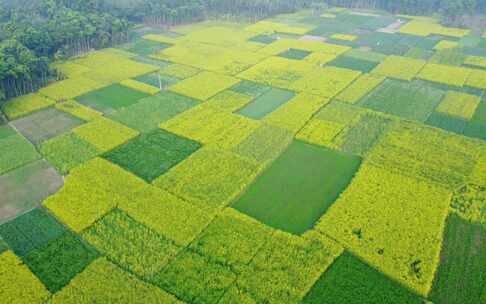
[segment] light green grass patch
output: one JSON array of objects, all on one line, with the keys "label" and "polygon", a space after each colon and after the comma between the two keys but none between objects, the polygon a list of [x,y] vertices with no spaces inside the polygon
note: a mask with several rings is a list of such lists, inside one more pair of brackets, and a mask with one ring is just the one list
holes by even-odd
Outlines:
[{"label": "light green grass patch", "polygon": [[63,135],[56,137],[42,143],[40,147],[40,152],[46,159],[50,163],[63,175],[67,174],[71,169],[95,157],[99,154],[98,150],[92,145],[72,133],[68,133]]},{"label": "light green grass patch", "polygon": [[147,132],[156,128],[163,122],[191,108],[199,103],[199,102],[191,98],[167,91],[142,99],[137,103],[125,108],[120,109],[110,115],[109,118],[121,123],[131,128],[140,132]]},{"label": "light green grass patch", "polygon": [[40,158],[40,157],[33,145],[20,135],[16,134],[17,135],[12,135],[2,139],[0,139],[0,175],[10,170],[14,169],[31,162],[36,160]]}]

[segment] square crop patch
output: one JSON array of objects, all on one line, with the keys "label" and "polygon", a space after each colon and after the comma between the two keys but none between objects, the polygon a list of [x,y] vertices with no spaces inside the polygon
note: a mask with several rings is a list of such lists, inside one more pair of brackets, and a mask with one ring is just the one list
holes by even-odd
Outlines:
[{"label": "square crop patch", "polygon": [[313,227],[315,223],[326,211],[351,180],[361,163],[360,157],[350,155],[298,141],[294,141],[289,147],[247,190],[232,206],[234,208],[272,227],[296,234],[301,234]]},{"label": "square crop patch", "polygon": [[99,152],[94,146],[78,137],[78,136],[72,133],[66,133],[68,134],[61,135],[43,143],[40,147],[40,151],[44,158],[57,169],[58,172],[65,175],[73,168],[97,156]]},{"label": "square crop patch", "polygon": [[302,301],[303,304],[319,304],[323,303],[350,304],[396,303],[403,303],[418,304],[423,303],[420,297],[412,293],[394,281],[388,278],[383,274],[363,262],[346,251],[340,256],[336,260],[326,272],[322,274],[318,281],[314,285]]},{"label": "square crop patch", "polygon": [[168,43],[164,43],[150,40],[142,39],[140,39],[134,43],[127,49],[128,51],[139,55],[146,56],[150,55],[162,50],[171,46],[172,45]]},{"label": "square crop patch", "polygon": [[94,146],[98,151],[105,152],[110,150],[118,146],[135,137],[139,134],[138,132],[129,128],[124,125],[103,117],[74,129],[73,131],[78,137]]},{"label": "square crop patch", "polygon": [[122,146],[105,154],[103,157],[109,160],[135,174],[147,181],[150,182],[161,175],[186,158],[201,147],[199,143],[176,135],[161,129],[157,129],[148,133],[143,134]]},{"label": "square crop patch", "polygon": [[143,132],[148,132],[159,127],[160,123],[166,121],[175,116],[191,108],[197,104],[199,104],[199,102],[191,98],[167,91],[143,99],[137,103],[126,108],[120,109],[108,117],[138,131]]},{"label": "square crop patch", "polygon": [[312,53],[310,51],[291,48],[279,54],[280,57],[283,57],[288,59],[301,60],[308,56],[308,55]]},{"label": "square crop patch", "polygon": [[106,113],[110,113],[115,110],[120,108],[129,106],[135,103],[139,100],[145,97],[149,96],[149,94],[138,91],[119,84],[113,84],[113,85],[91,92],[76,98],[76,100],[99,111]]},{"label": "square crop patch", "polygon": [[327,65],[343,68],[359,71],[367,73],[374,69],[378,64],[377,62],[367,60],[360,58],[351,57],[345,56],[340,56],[335,59],[335,60],[332,61]]},{"label": "square crop patch", "polygon": [[98,257],[98,253],[92,248],[88,247],[76,236],[70,232],[65,232],[64,234],[40,248],[32,252],[28,255],[24,257],[24,261],[32,271],[44,284],[48,290],[54,293],[60,290],[70,282],[76,275],[80,273],[94,260]]},{"label": "square crop patch", "polygon": [[254,119],[260,119],[264,117],[268,114],[274,111],[286,103],[295,96],[294,92],[282,89],[272,88],[267,92],[260,96],[238,111],[237,113],[246,117]]},{"label": "square crop patch", "polygon": [[0,223],[7,221],[37,206],[43,200],[50,195],[54,194],[63,184],[63,178],[44,160],[39,160],[9,172],[0,176]]},{"label": "square crop patch", "polygon": [[257,97],[263,94],[271,89],[271,87],[266,86],[256,82],[245,80],[243,80],[229,89],[232,90],[232,91],[252,97]]},{"label": "square crop patch", "polygon": [[37,208],[15,219],[0,226],[0,236],[16,254],[22,257],[43,246],[62,235],[65,231],[64,227],[53,217],[47,213],[44,209]]},{"label": "square crop patch", "polygon": [[220,92],[238,83],[240,80],[229,76],[217,74],[212,72],[201,72],[201,73],[177,83],[169,88],[172,91],[186,96],[200,100],[206,100]]},{"label": "square crop patch", "polygon": [[226,290],[233,284],[236,279],[236,275],[231,270],[200,255],[188,250],[186,250],[167,266],[162,272],[155,276],[154,280],[154,284],[161,287],[189,303],[217,303],[219,299],[223,296]]},{"label": "square crop patch", "polygon": [[0,175],[8,171],[15,169],[40,158],[40,157],[35,148],[31,143],[19,134],[15,134],[6,137],[0,140]]},{"label": "square crop patch", "polygon": [[430,115],[441,101],[444,95],[444,91],[440,90],[421,81],[407,82],[392,80],[386,80],[360,102],[361,105],[370,109],[381,112],[398,116],[404,118],[424,122]]},{"label": "square crop patch", "polygon": [[55,108],[48,108],[48,109],[40,111],[25,117],[13,121],[12,124],[19,132],[35,145],[37,145],[44,141],[66,132],[78,126],[82,125],[84,121],[70,114]]},{"label": "square crop patch", "polygon": [[271,35],[260,34],[249,39],[248,41],[253,42],[255,42],[265,44],[269,44],[277,40],[275,36]]},{"label": "square crop patch", "polygon": [[163,237],[153,230],[139,223],[123,212],[117,209],[112,210],[88,229],[83,232],[82,237],[110,259],[122,267],[139,276],[149,279],[155,274],[161,271],[168,262],[178,251],[178,247]]}]

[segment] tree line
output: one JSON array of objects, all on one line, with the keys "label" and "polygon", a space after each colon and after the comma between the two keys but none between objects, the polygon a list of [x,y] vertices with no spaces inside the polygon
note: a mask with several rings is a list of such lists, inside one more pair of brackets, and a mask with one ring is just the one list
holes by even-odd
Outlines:
[{"label": "tree line", "polygon": [[256,20],[281,13],[293,12],[302,8],[325,8],[329,6],[337,6],[382,9],[395,13],[418,14],[428,14],[439,11],[444,15],[447,23],[455,23],[461,16],[486,11],[486,0],[264,0],[0,0],[0,101],[37,90],[59,75],[49,68],[49,63],[55,60],[81,54],[92,49],[107,47],[127,41],[130,24],[143,23],[154,25],[167,26],[198,21],[211,17],[245,18],[251,20]]},{"label": "tree line", "polygon": [[79,0],[0,0],[0,100],[22,95],[36,90],[59,76],[48,66],[54,60],[65,58],[85,52],[91,49],[107,47],[127,40],[129,24],[126,19],[116,17],[107,12],[97,11],[95,5],[90,5],[91,1]]}]

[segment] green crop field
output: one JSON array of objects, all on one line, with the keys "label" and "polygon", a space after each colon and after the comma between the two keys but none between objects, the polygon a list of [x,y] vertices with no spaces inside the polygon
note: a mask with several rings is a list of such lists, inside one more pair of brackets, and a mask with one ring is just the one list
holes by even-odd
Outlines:
[{"label": "green crop field", "polygon": [[164,28],[138,24],[115,46],[53,63],[62,77],[32,94],[10,99],[1,105],[7,123],[0,125],[0,303],[56,304],[73,303],[251,304],[478,304],[486,303],[486,34],[442,25],[436,17],[396,15],[379,11],[330,8],[298,11],[249,22],[214,19]]},{"label": "green crop field", "polygon": [[360,165],[360,158],[342,153],[296,141],[290,145],[286,151],[266,170],[232,206],[236,209],[255,218],[268,225],[291,233],[300,234],[310,229],[320,217],[328,208],[350,181]]}]

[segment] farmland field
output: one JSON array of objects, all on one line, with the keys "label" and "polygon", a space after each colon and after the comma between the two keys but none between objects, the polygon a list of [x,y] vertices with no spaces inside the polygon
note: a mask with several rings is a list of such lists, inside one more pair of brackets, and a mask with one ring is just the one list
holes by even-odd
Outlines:
[{"label": "farmland field", "polygon": [[269,304],[400,303],[469,304],[486,303],[485,275],[486,263],[486,36],[463,29],[445,27],[434,18],[335,8],[317,14],[306,10],[249,23],[212,20],[165,29],[139,25],[127,43],[54,63],[65,77],[34,93],[6,101],[2,108],[8,122],[0,127],[0,303],[173,303],[204,304],[254,303]]}]

